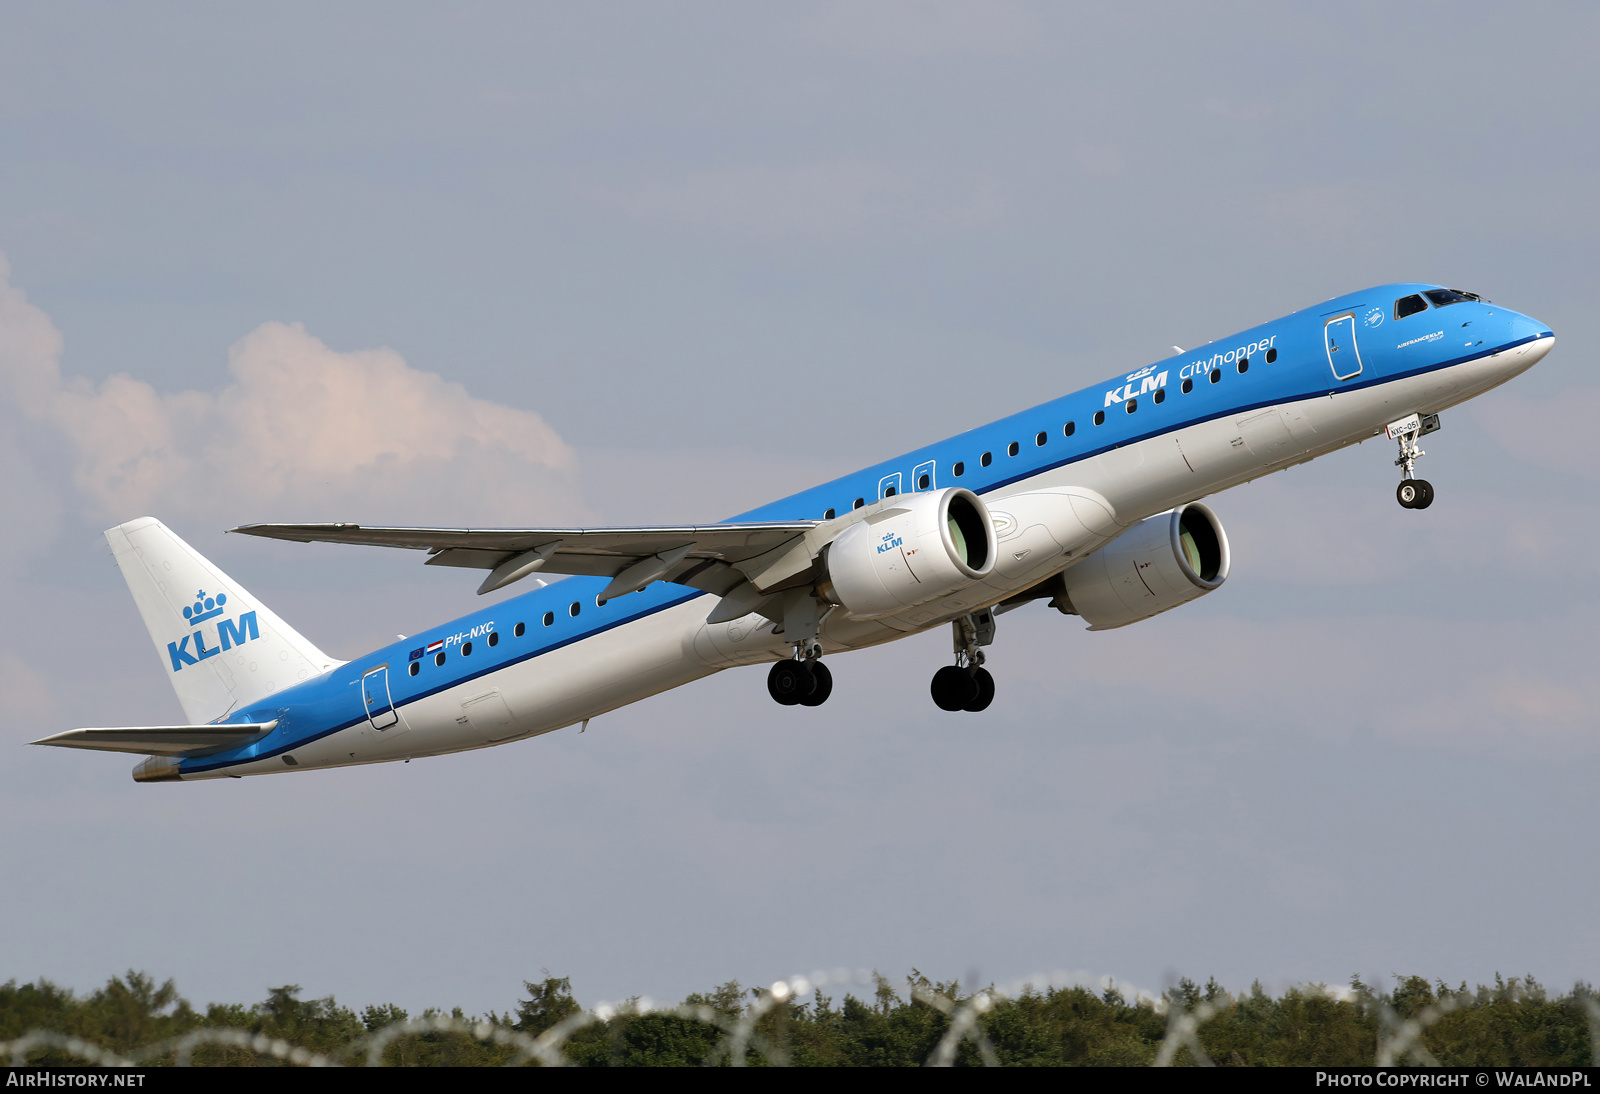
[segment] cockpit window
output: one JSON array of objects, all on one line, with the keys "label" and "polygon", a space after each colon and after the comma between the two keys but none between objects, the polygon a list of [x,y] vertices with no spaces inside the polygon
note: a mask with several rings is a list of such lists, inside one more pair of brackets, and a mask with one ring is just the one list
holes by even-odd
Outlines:
[{"label": "cockpit window", "polygon": [[1398,320],[1426,310],[1428,305],[1420,294],[1413,294],[1396,300],[1394,307],[1394,318]]},{"label": "cockpit window", "polygon": [[1481,297],[1477,294],[1450,289],[1439,289],[1435,290],[1428,290],[1425,294],[1435,307],[1442,307],[1461,302],[1481,300]]}]

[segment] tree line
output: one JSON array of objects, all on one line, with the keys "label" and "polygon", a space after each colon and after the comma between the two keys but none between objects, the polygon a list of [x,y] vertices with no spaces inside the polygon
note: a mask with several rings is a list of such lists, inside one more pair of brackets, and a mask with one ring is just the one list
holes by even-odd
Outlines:
[{"label": "tree line", "polygon": [[[881,976],[867,996],[812,994],[780,1002],[733,982],[687,997],[676,1012],[621,1006],[605,1016],[585,1013],[573,996],[569,979],[550,975],[524,983],[525,996],[511,1013],[467,1017],[460,1009],[423,1011],[434,1027],[399,1033],[382,1049],[381,1061],[390,1066],[497,1066],[515,1059],[517,1047],[484,1034],[492,1027],[538,1039],[565,1021],[561,1052],[578,1066],[695,1066],[730,1063],[731,1031],[742,1019],[750,1028],[743,1052],[749,1066],[921,1066],[935,1054],[964,1007],[976,1018],[953,1053],[958,1067],[991,1061],[1010,1066],[1147,1065],[1155,1062],[1174,1014],[1204,1014],[1195,1036],[1209,1060],[1223,1066],[1360,1066],[1376,1064],[1379,1043],[1410,1019],[1426,1020],[1409,1060],[1451,1066],[1590,1066],[1600,1016],[1587,984],[1554,998],[1530,975],[1469,989],[1415,976],[1400,977],[1391,991],[1377,991],[1354,978],[1347,992],[1300,986],[1272,996],[1257,983],[1241,994],[1183,979],[1161,1002],[1126,999],[1118,990],[1075,987],[1028,988],[1009,998],[986,991],[980,1006],[954,982],[933,982],[915,970],[900,989]],[[229,1030],[291,1044],[340,1062],[363,1063],[374,1034],[414,1018],[392,1003],[354,1011],[329,998],[303,1000],[296,984],[272,988],[258,1004],[212,1003],[201,1010],[179,995],[174,983],[132,971],[83,996],[44,980],[0,985],[0,1043],[40,1030],[72,1037],[151,1066],[175,1061],[177,1040],[200,1029]],[[237,1036],[235,1044],[201,1043],[191,1052],[194,1065],[275,1066],[286,1061]],[[44,1045],[29,1051],[28,1064],[68,1065],[85,1061],[63,1047]],[[1172,1062],[1198,1062],[1187,1047]]]}]

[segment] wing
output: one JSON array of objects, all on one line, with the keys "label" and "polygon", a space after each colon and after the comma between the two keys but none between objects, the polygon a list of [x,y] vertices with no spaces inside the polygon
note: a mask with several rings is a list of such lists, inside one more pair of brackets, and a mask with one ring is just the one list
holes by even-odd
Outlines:
[{"label": "wing", "polygon": [[239,723],[223,725],[196,725],[141,727],[82,728],[67,731],[32,742],[32,744],[142,754],[181,756],[224,750],[246,744],[263,736],[277,725],[275,721],[264,723]]},{"label": "wing", "polygon": [[[598,596],[606,600],[642,589],[655,580],[666,580],[725,596],[750,579],[763,596],[797,574],[798,556],[787,558],[822,521],[724,523],[706,526],[573,529],[468,529],[367,527],[354,524],[259,524],[237,527],[233,532],[291,541],[343,543],[425,550],[432,554],[426,564],[490,570],[477,592],[488,593],[538,571],[559,574],[612,577],[611,583]],[[811,551],[805,550],[805,566],[809,566]]]}]

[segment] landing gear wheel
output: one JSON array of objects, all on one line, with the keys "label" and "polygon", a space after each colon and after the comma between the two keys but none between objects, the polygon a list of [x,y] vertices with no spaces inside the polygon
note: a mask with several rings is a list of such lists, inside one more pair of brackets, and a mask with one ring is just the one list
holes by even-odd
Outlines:
[{"label": "landing gear wheel", "polygon": [[795,705],[802,702],[813,693],[817,686],[817,680],[807,663],[790,659],[776,662],[769,671],[768,686],[771,697],[781,705]]},{"label": "landing gear wheel", "polygon": [[971,712],[980,712],[987,708],[993,700],[995,693],[995,684],[992,676],[986,668],[978,667],[972,677],[977,689],[977,693],[962,709]]},{"label": "landing gear wheel", "polygon": [[1397,488],[1396,497],[1402,507],[1410,509],[1426,509],[1434,500],[1434,489],[1427,480],[1409,479],[1401,482]]},{"label": "landing gear wheel", "polygon": [[948,711],[961,711],[978,698],[979,686],[969,671],[961,667],[950,665],[937,670],[932,680],[930,691],[935,704],[941,709]]},{"label": "landing gear wheel", "polygon": [[799,704],[810,707],[821,706],[830,696],[833,685],[831,672],[821,660],[810,662],[809,669],[814,681],[813,689],[810,694],[798,700]]}]

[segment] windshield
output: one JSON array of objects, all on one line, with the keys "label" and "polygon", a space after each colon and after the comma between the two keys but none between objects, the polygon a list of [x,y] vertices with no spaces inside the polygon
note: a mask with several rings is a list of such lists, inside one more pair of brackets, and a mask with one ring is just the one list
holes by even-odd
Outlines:
[{"label": "windshield", "polygon": [[1396,300],[1394,307],[1394,318],[1398,320],[1426,310],[1428,306],[1420,294],[1413,294]]}]

